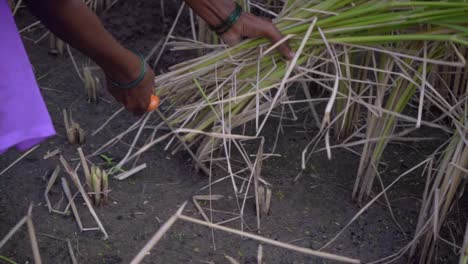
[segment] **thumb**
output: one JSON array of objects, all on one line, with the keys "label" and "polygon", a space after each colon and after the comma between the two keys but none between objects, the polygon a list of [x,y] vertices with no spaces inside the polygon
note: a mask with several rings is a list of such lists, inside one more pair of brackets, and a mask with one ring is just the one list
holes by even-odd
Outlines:
[{"label": "thumb", "polygon": [[233,46],[241,42],[242,40],[242,38],[240,34],[233,33],[232,31],[229,31],[222,35],[221,36],[221,40],[222,38],[223,42],[229,46]]},{"label": "thumb", "polygon": [[[267,38],[274,44],[280,42],[284,37],[280,31],[276,28],[270,19],[262,18],[257,17],[251,14],[248,14],[243,21],[243,34],[249,37],[262,37]],[[290,60],[296,55],[291,50],[286,41],[276,48],[282,55],[286,59]]]}]

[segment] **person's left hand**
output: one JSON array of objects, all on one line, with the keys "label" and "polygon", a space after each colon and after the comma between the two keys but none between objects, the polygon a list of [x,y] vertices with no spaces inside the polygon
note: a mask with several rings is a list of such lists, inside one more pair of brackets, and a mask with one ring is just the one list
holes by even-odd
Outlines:
[{"label": "person's left hand", "polygon": [[[264,18],[258,17],[250,13],[243,12],[238,20],[229,31],[221,35],[222,40],[228,45],[231,46],[241,42],[244,37],[251,38],[264,37],[270,39],[272,43],[276,43],[282,39],[283,35],[279,31],[274,25],[271,20]],[[283,57],[289,60],[293,58],[295,54],[291,50],[286,41],[277,47],[278,51],[283,55]]]},{"label": "person's left hand", "polygon": [[[124,88],[114,87],[111,81],[107,80],[107,87],[112,96],[119,102],[124,105],[126,109],[136,115],[141,115],[149,111],[154,110],[158,105],[154,106],[154,80],[155,74],[148,64],[146,67],[146,71],[144,77],[139,84],[131,88]],[[113,76],[112,80],[122,83],[127,83],[137,78],[141,70],[142,65],[139,57],[131,52],[127,51],[124,61],[125,70],[118,69],[114,71],[112,75],[106,72],[106,76]],[[159,101],[155,103],[159,104]]]}]

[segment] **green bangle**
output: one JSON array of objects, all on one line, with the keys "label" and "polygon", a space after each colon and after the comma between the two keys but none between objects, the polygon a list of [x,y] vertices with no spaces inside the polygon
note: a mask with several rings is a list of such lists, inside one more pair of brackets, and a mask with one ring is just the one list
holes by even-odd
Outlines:
[{"label": "green bangle", "polygon": [[141,68],[141,70],[138,77],[134,80],[128,83],[123,84],[115,81],[109,78],[108,78],[111,85],[117,88],[124,89],[130,89],[135,87],[139,85],[144,78],[146,74],[146,63],[144,58],[142,54],[134,51],[131,52],[134,52],[140,59],[140,61],[142,65]]},{"label": "green bangle", "polygon": [[220,25],[213,27],[212,26],[212,30],[216,32],[219,36],[225,33],[230,30],[240,17],[243,11],[241,6],[236,2],[236,4],[235,2],[236,7],[233,11]]}]

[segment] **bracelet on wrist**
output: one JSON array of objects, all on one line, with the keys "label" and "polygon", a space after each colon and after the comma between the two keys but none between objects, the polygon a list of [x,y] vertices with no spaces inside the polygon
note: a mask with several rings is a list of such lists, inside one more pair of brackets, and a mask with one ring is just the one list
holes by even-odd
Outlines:
[{"label": "bracelet on wrist", "polygon": [[146,74],[146,63],[144,58],[142,54],[134,51],[132,50],[139,58],[141,63],[141,70],[137,78],[134,80],[127,83],[121,83],[108,78],[108,80],[114,87],[122,89],[130,89],[135,87],[139,85],[144,78]]},{"label": "bracelet on wrist", "polygon": [[239,19],[243,11],[241,6],[237,3],[235,3],[235,8],[227,18],[218,25],[210,28],[214,31],[219,35],[221,35],[225,33],[230,30]]}]

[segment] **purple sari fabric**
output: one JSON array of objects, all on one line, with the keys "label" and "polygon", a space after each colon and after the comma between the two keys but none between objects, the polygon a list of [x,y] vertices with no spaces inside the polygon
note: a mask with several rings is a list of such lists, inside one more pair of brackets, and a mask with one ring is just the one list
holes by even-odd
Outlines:
[{"label": "purple sari fabric", "polygon": [[0,155],[11,147],[15,147],[20,150],[25,150],[32,147],[47,138],[55,134],[51,120],[35,79],[32,68],[24,48],[8,5],[6,0],[0,0]]}]

